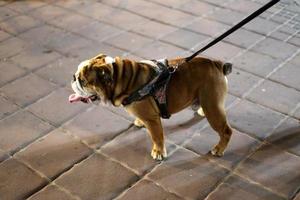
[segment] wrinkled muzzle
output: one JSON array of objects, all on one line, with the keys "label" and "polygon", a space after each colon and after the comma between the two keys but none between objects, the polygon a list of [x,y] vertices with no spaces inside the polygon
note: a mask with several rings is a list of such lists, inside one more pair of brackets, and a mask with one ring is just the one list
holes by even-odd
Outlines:
[{"label": "wrinkled muzzle", "polygon": [[93,101],[100,100],[98,96],[95,94],[88,93],[81,85],[77,78],[75,81],[73,79],[71,83],[72,88],[75,93],[71,94],[69,97],[69,101],[70,103],[77,102],[82,101],[80,102],[88,103],[92,103]]}]

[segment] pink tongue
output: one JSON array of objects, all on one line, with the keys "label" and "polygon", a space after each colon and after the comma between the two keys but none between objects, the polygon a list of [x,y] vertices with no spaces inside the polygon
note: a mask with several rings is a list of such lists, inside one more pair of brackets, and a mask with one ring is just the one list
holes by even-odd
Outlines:
[{"label": "pink tongue", "polygon": [[71,103],[80,101],[85,98],[81,96],[76,94],[71,94],[69,97],[69,102]]}]

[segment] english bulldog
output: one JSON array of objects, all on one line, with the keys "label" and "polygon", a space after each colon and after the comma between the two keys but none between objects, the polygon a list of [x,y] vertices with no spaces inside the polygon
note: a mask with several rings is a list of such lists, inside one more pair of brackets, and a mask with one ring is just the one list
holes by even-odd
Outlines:
[{"label": "english bulldog", "polygon": [[[227,146],[232,134],[232,130],[226,118],[226,113],[224,107],[224,103],[228,88],[226,75],[231,72],[231,64],[203,57],[197,57],[188,62],[184,62],[183,58],[172,59],[168,60],[169,66],[179,65],[171,77],[167,87],[166,94],[168,102],[167,109],[170,114],[176,113],[198,102],[199,104],[198,114],[205,115],[212,128],[219,134],[220,138],[219,142],[210,151],[213,156],[222,156]],[[153,79],[155,72],[152,60],[140,62],[118,57],[113,58],[102,54],[80,63],[71,83],[73,89],[75,93],[69,96],[69,102],[76,102],[81,101],[86,102],[90,102],[98,100],[104,104],[110,104],[117,107],[122,106],[122,103],[126,98]],[[153,143],[151,154],[152,158],[156,160],[161,160],[167,157],[167,153],[165,145],[164,134],[161,122],[160,110],[152,96],[148,96],[138,101],[135,101],[125,106],[126,111],[136,117],[134,124],[139,127],[145,127],[148,131],[151,137]]]}]

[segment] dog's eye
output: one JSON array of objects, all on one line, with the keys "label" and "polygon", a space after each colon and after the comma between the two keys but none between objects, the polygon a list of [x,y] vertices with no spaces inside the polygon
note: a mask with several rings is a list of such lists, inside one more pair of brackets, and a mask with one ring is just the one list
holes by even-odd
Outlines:
[{"label": "dog's eye", "polygon": [[80,83],[82,86],[86,86],[88,84],[86,80],[78,79]]}]

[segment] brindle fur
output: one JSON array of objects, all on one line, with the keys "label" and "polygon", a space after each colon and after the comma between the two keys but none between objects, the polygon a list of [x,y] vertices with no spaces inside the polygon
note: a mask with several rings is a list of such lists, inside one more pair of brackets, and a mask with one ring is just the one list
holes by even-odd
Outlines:
[{"label": "brindle fur", "polygon": [[[196,102],[199,102],[210,125],[219,134],[220,139],[217,145],[211,151],[212,155],[222,156],[232,134],[232,130],[226,118],[224,103],[227,92],[227,85],[223,71],[223,63],[221,62],[202,57],[196,57],[188,63],[181,64],[173,75],[168,86],[167,94],[168,102],[168,111],[172,114],[180,111]],[[100,55],[91,59],[89,65],[82,69],[79,78],[87,81],[85,88],[98,94],[105,101],[109,101],[115,106],[120,106],[125,98],[134,91],[138,89],[152,78],[153,70],[150,65],[116,57],[115,60],[115,65],[105,63],[104,59],[106,55]],[[136,117],[135,124],[139,126],[145,126],[150,134],[153,144],[151,155],[155,159],[160,160],[167,156],[165,145],[165,140],[159,110],[153,98],[147,97],[140,101],[136,101],[124,108]],[[168,60],[171,66],[182,61],[181,59]],[[106,77],[111,77],[106,79],[109,81],[103,81]]]}]

